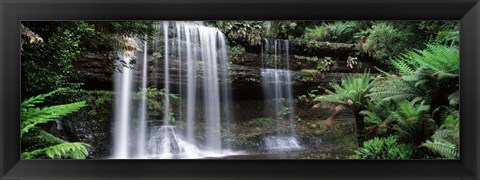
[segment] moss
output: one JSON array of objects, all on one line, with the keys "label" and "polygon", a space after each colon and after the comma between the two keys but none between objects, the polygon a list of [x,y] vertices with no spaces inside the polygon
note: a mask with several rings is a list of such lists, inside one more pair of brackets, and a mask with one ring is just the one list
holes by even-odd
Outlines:
[{"label": "moss", "polygon": [[316,69],[301,69],[299,73],[295,76],[295,81],[301,82],[305,83],[318,82],[323,78],[323,73],[320,71]]}]

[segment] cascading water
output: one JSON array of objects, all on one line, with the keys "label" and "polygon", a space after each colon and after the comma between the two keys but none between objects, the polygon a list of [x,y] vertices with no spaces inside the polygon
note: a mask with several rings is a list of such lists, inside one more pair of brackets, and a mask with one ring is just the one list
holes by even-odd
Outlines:
[{"label": "cascading water", "polygon": [[[132,86],[132,80],[133,72],[131,68],[123,66],[121,72],[115,72],[114,77],[115,98],[114,111],[114,117],[115,121],[114,128],[113,151],[113,158],[118,159],[124,159],[129,158],[130,126],[130,110]],[[120,60],[126,64],[130,64],[131,59],[134,57],[133,52],[128,51],[119,53]]]},{"label": "cascading water", "polygon": [[270,150],[282,150],[299,149],[300,147],[295,136],[295,130],[294,113],[292,91],[292,81],[293,73],[289,69],[289,51],[288,40],[265,40],[262,50],[262,62],[261,77],[266,107],[265,107],[267,115],[276,120],[276,135],[264,138],[266,149]]},{"label": "cascading water", "polygon": [[147,47],[147,43],[145,40],[144,42],[143,56],[142,69],[141,94],[141,99],[139,111],[140,112],[139,123],[139,129],[137,142],[138,144],[137,157],[141,158],[145,153],[146,138],[147,122],[146,124],[147,118],[147,96],[146,98],[147,90],[147,74],[148,67],[147,69],[148,64]]},{"label": "cascading water", "polygon": [[[153,44],[154,51],[163,51],[161,59],[156,59],[155,64],[163,64],[163,83],[153,83],[153,87],[160,86],[164,89],[163,105],[163,116],[161,120],[148,119],[147,101],[148,73],[148,63],[149,59],[147,41],[143,46],[143,61],[137,61],[137,66],[136,70],[141,72],[140,92],[141,96],[137,113],[132,111],[132,93],[133,76],[132,69],[124,67],[122,71],[115,74],[115,93],[116,97],[115,112],[113,158],[129,158],[133,157],[142,158],[194,158],[210,156],[221,156],[228,152],[224,149],[229,145],[222,143],[222,121],[229,123],[231,116],[231,98],[228,72],[229,66],[224,35],[218,29],[199,25],[195,23],[171,22],[163,22],[155,27],[163,32],[158,39],[159,44]],[[186,125],[181,128],[170,122],[173,116]],[[177,94],[180,99],[177,104],[172,104],[171,93]],[[202,123],[204,124],[204,131],[198,131],[196,126]],[[153,68],[154,78],[161,70],[154,66]],[[127,63],[132,59],[131,57],[119,56]],[[197,139],[197,134],[203,134],[204,140]],[[137,137],[136,141],[130,144],[132,137]],[[178,88],[171,88],[172,83],[176,83]],[[178,74],[169,72],[176,68]],[[199,112],[203,112],[203,117],[199,116]],[[136,118],[131,116],[137,114]]]}]

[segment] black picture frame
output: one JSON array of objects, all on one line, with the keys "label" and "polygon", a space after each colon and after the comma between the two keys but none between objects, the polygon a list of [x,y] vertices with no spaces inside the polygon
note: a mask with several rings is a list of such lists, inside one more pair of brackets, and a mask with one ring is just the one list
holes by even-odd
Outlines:
[{"label": "black picture frame", "polygon": [[[480,26],[480,5],[479,0],[300,0],[133,0],[0,0],[0,43],[0,86],[0,179],[440,179],[471,180],[480,178],[479,118]],[[257,20],[265,20],[461,20],[460,46],[461,60],[460,92],[461,156],[461,160],[404,160],[400,161],[374,160],[20,160],[20,139],[19,135],[20,99],[20,21],[25,20]]]}]

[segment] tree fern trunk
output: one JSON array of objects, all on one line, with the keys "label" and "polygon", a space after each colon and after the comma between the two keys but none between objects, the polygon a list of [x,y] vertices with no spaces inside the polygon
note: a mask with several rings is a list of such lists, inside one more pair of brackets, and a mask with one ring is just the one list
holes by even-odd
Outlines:
[{"label": "tree fern trunk", "polygon": [[359,146],[362,146],[364,139],[365,141],[364,128],[365,125],[364,120],[364,116],[359,114],[360,111],[356,112],[354,112],[354,116],[356,121],[357,133],[358,142]]}]

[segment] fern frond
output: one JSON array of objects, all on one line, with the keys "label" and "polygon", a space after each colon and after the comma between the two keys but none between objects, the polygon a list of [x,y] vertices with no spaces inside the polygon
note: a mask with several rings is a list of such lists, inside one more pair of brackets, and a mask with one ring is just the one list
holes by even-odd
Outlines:
[{"label": "fern frond", "polygon": [[407,82],[399,78],[387,77],[389,78],[380,78],[375,80],[371,83],[372,88],[370,88],[369,92],[366,96],[374,99],[378,99],[384,101],[388,101],[392,100],[399,101],[404,100],[408,100],[412,99],[416,97],[421,97],[422,93],[416,88]]},{"label": "fern frond", "polygon": [[56,90],[55,90],[48,93],[42,94],[35,96],[31,97],[28,99],[24,100],[21,104],[22,110],[26,110],[26,108],[30,108],[36,106],[34,105],[40,103],[44,102],[45,98],[46,98],[53,95],[54,94],[64,90],[66,90],[61,88]]},{"label": "fern frond", "polygon": [[[335,82],[330,84],[334,91],[326,91],[326,95],[319,96],[314,99],[316,101],[325,102],[352,108],[355,111],[360,109],[360,107],[365,105],[367,100],[365,96],[369,89],[371,88],[370,83],[371,78],[370,73],[366,72],[359,76],[348,76],[341,79],[341,84]],[[354,104],[348,104],[349,101]]]},{"label": "fern frond", "polygon": [[459,52],[458,48],[437,44],[427,44],[427,48],[423,50],[412,50],[397,57],[392,60],[391,63],[396,69],[399,72],[404,75],[412,75],[415,70],[421,67],[425,67],[431,69],[436,76],[440,79],[447,78],[454,78],[459,76],[460,61],[459,60]]},{"label": "fern frond", "polygon": [[397,59],[392,61],[391,62],[391,63],[396,70],[403,75],[412,75],[414,72],[415,71],[413,67],[407,63],[408,62],[402,59]]},{"label": "fern frond", "polygon": [[459,157],[459,152],[455,145],[449,142],[445,141],[430,141],[428,140],[420,146],[425,147],[442,156],[449,159],[458,159]]},{"label": "fern frond", "polygon": [[[21,115],[21,135],[27,132],[38,124],[45,123],[56,119],[77,111],[86,105],[85,100],[80,102],[53,106],[42,108],[28,108],[22,107],[24,110]],[[38,98],[37,100],[31,102],[39,102]],[[33,105],[31,104],[25,104],[28,105]]]},{"label": "fern frond", "polygon": [[51,146],[44,148],[22,153],[22,158],[25,159],[31,159],[38,156],[42,155],[46,155],[48,157],[53,159],[60,158],[84,159],[88,156],[88,152],[87,147],[91,146],[85,143],[77,142],[66,142],[57,145]]}]

